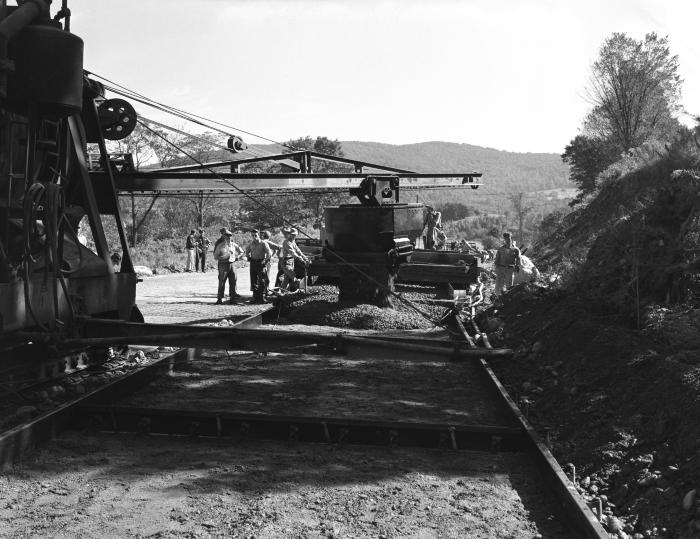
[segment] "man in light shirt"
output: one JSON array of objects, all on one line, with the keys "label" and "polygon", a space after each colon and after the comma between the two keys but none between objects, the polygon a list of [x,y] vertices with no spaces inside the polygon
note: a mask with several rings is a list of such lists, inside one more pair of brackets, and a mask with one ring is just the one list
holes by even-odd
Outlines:
[{"label": "man in light shirt", "polygon": [[513,286],[514,278],[515,273],[520,271],[520,251],[514,244],[510,232],[503,233],[504,244],[497,250],[494,263],[496,275],[495,292],[495,296],[500,296],[503,292],[504,286],[506,289]]},{"label": "man in light shirt", "polygon": [[229,303],[234,303],[236,298],[240,297],[236,290],[236,274],[234,262],[238,259],[238,256],[243,254],[243,250],[236,243],[232,241],[232,233],[226,228],[221,228],[221,236],[216,242],[214,248],[214,257],[217,261],[218,267],[218,291],[216,305],[222,304],[227,279],[229,283]]}]

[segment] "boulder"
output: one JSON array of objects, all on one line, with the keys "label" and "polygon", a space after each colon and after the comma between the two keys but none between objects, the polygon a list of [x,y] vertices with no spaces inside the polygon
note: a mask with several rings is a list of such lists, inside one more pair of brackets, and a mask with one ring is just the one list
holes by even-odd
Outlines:
[{"label": "boulder", "polygon": [[697,494],[697,489],[692,489],[686,493],[683,499],[682,505],[684,510],[688,511],[692,508],[695,502]]},{"label": "boulder", "polygon": [[537,281],[540,276],[540,272],[535,266],[531,259],[524,255],[521,255],[520,271],[515,274],[514,285],[524,283]]},{"label": "boulder", "polygon": [[153,276],[153,271],[149,268],[145,266],[134,266],[134,271],[137,275],[142,276]]}]

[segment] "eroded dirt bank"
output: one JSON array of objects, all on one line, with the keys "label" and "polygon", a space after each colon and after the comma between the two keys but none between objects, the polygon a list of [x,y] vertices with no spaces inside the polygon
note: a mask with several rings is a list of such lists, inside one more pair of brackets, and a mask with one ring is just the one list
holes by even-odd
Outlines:
[{"label": "eroded dirt bank", "polygon": [[573,296],[537,285],[516,287],[481,320],[490,329],[493,341],[518,350],[514,360],[494,363],[495,370],[524,409],[528,407],[530,419],[542,434],[550,429],[553,452],[562,465],[570,463],[575,466],[579,488],[595,507],[600,503],[607,514],[603,521],[621,537],[700,538],[700,507],[696,491],[700,482],[700,319],[693,309],[681,313],[655,309],[643,314],[641,330],[635,329],[633,322],[611,315]]}]

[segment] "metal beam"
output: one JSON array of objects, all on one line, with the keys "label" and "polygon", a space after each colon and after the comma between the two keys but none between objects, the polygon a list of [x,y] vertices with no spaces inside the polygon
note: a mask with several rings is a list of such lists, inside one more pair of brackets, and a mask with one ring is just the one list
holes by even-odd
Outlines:
[{"label": "metal beam", "polygon": [[239,165],[258,162],[273,161],[280,162],[299,171],[301,167],[299,162],[289,158],[309,156],[323,161],[340,163],[352,165],[357,169],[364,167],[387,172],[406,173],[410,173],[415,172],[410,170],[387,166],[375,163],[361,161],[353,159],[325,154],[317,152],[300,150],[292,152],[249,158],[236,159],[199,164],[186,165],[157,169],[156,172],[177,172],[199,170],[210,168],[228,167],[234,165]]},{"label": "metal beam", "polygon": [[183,165],[152,170],[152,172],[180,172],[201,170],[228,167],[235,165],[247,164],[252,163],[268,161],[273,161],[278,162],[296,170],[300,170],[301,166],[298,162],[289,157],[299,154],[303,154],[305,152],[296,152],[291,154],[280,154],[250,158],[235,159],[198,164]]},{"label": "metal beam", "polygon": [[[330,189],[347,190],[358,187],[363,179],[370,177],[385,179],[399,177],[401,189],[447,187],[451,188],[470,187],[479,187],[481,183],[473,182],[474,178],[480,177],[479,173],[420,173],[384,174],[330,173],[326,174],[292,173],[287,174],[223,173],[218,174],[186,172],[138,172],[115,174],[116,189],[121,192],[169,191],[173,190],[186,191],[224,191],[251,190]],[[92,172],[91,176],[96,184],[106,181],[105,172]]]},{"label": "metal beam", "polygon": [[279,351],[291,346],[311,344],[320,344],[341,350],[345,348],[381,348],[421,353],[437,354],[442,357],[458,360],[477,359],[483,357],[495,357],[506,358],[512,356],[512,351],[508,349],[486,350],[472,350],[454,343],[443,346],[433,343],[418,342],[410,339],[381,337],[363,337],[278,330],[225,328],[207,328],[192,326],[138,323],[88,318],[82,321],[83,330],[82,337],[63,341],[67,345],[80,344],[90,345],[145,344],[168,344],[172,346],[192,346],[262,351]]}]

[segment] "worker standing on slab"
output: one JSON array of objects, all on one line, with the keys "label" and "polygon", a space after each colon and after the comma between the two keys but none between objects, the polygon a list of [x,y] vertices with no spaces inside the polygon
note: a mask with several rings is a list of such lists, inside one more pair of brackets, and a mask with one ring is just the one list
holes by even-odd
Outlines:
[{"label": "worker standing on slab", "polygon": [[248,246],[246,250],[246,256],[250,263],[250,273],[251,289],[253,293],[252,303],[265,303],[264,295],[265,281],[264,273],[268,263],[272,257],[272,252],[268,244],[261,239],[259,230],[251,230],[252,241]]},{"label": "worker standing on slab", "polygon": [[441,231],[442,226],[441,219],[441,212],[437,211],[430,207],[427,207],[427,230],[425,248],[429,250],[437,250],[436,245],[438,238],[438,231]]},{"label": "worker standing on slab", "polygon": [[[279,257],[281,249],[281,245],[271,241],[271,235],[269,231],[265,230],[260,233],[262,241],[266,243],[270,248],[272,255],[276,255]],[[269,287],[270,281],[269,274],[271,267],[272,261],[270,260],[267,264],[265,269],[264,276],[264,282],[263,286],[264,292],[264,297],[267,297],[269,291]]]},{"label": "worker standing on slab", "polygon": [[281,287],[291,291],[295,291],[297,282],[295,270],[295,260],[300,260],[304,265],[308,265],[310,261],[300,250],[296,243],[296,239],[298,232],[296,228],[291,228],[288,233],[286,238],[282,245],[281,254],[284,276]]},{"label": "worker standing on slab", "polygon": [[186,239],[186,249],[187,255],[185,271],[190,272],[194,269],[196,269],[195,262],[195,254],[197,243],[194,229],[192,229]]},{"label": "worker standing on slab", "polygon": [[520,250],[515,246],[510,232],[503,233],[504,244],[497,250],[494,263],[496,275],[495,292],[495,296],[500,296],[505,288],[509,288],[513,286],[515,273],[520,271]]},{"label": "worker standing on slab", "polygon": [[229,283],[229,303],[234,303],[236,298],[240,297],[236,289],[237,280],[234,262],[238,259],[238,256],[243,254],[243,250],[236,243],[232,241],[232,233],[226,228],[220,229],[221,237],[215,242],[214,251],[214,257],[217,261],[218,269],[218,291],[216,304],[222,304],[227,279]]}]

